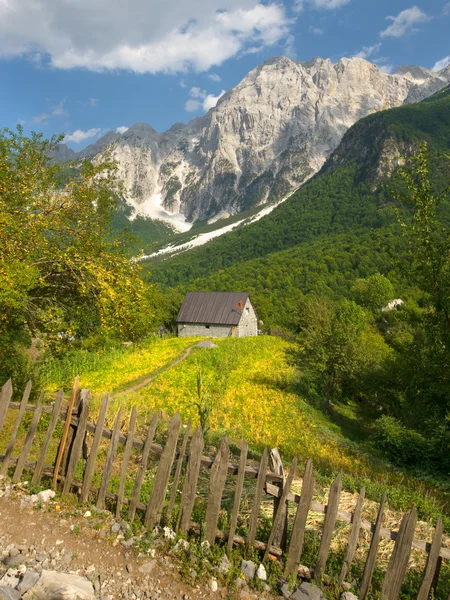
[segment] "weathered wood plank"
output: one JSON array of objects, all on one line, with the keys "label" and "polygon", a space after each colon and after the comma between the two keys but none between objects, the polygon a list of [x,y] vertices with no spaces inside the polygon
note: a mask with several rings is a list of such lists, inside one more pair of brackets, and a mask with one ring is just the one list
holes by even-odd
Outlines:
[{"label": "weathered wood plank", "polygon": [[241,445],[241,449],[239,467],[236,484],[234,497],[234,501],[227,547],[227,554],[230,555],[233,545],[234,538],[236,530],[241,498],[243,489],[246,462],[248,451],[248,444],[244,438]]},{"label": "weathered wood plank", "polygon": [[4,422],[9,405],[13,390],[11,378],[2,386],[0,393],[0,435],[3,428]]},{"label": "weathered wood plank", "polygon": [[352,563],[357,546],[361,527],[362,513],[365,496],[365,487],[362,487],[355,508],[353,516],[351,532],[350,533],[347,548],[339,578],[339,586],[344,581],[348,574],[351,563]]},{"label": "weathered wood plank", "polygon": [[228,470],[229,446],[226,435],[220,441],[220,445],[211,469],[208,493],[208,497],[205,521],[206,525],[206,539],[210,545],[214,544],[218,519],[222,497]]},{"label": "weathered wood plank", "polygon": [[385,600],[397,600],[400,594],[402,584],[408,565],[409,558],[411,553],[412,545],[417,519],[416,509],[414,506],[410,512],[403,516],[398,535],[387,569],[383,583],[381,597]]},{"label": "weathered wood plank", "polygon": [[44,469],[46,455],[59,417],[64,394],[63,389],[60,389],[57,393],[53,407],[50,420],[38,460],[33,474],[32,481],[33,485],[39,485],[40,481],[41,481]]},{"label": "weathered wood plank", "polygon": [[255,542],[258,518],[260,506],[266,480],[265,474],[267,470],[268,460],[268,452],[267,448],[264,448],[263,454],[260,462],[254,497],[248,532],[248,544],[250,545]]},{"label": "weathered wood plank", "polygon": [[113,434],[108,448],[105,466],[103,472],[102,479],[99,490],[96,504],[97,508],[103,509],[105,505],[105,499],[108,486],[111,477],[114,461],[119,443],[122,408],[120,407],[117,414],[113,430]]},{"label": "weathered wood plank", "polygon": [[8,443],[0,470],[0,475],[5,475],[9,466],[10,461],[12,453],[14,449],[15,444],[18,431],[23,418],[28,400],[31,390],[31,381],[29,381],[26,386],[22,399],[19,411]]},{"label": "weathered wood plank", "polygon": [[[414,549],[416,549],[429,554],[431,543],[415,538],[412,545]],[[280,489],[271,483],[269,482],[269,474],[266,479],[266,492],[267,494],[279,497],[281,493]],[[386,539],[395,541],[397,536],[398,531],[391,531],[385,528],[381,527],[380,532],[380,536]],[[343,521],[348,523],[352,523],[353,513],[339,509],[338,514],[338,518]],[[325,514],[327,508],[318,502],[314,501],[311,504],[311,510],[320,513]],[[370,532],[374,532],[375,528],[375,524],[362,519],[361,528]],[[450,560],[450,549],[445,547],[441,547],[440,552],[440,556],[444,559]],[[298,504],[300,500],[300,495],[289,492],[287,497],[288,501],[294,502]]]},{"label": "weathered wood plank", "polygon": [[22,450],[19,456],[17,464],[13,476],[13,482],[18,482],[22,476],[25,464],[35,436],[42,411],[42,402],[44,394],[44,390],[41,393],[28,431],[26,437]]},{"label": "weathered wood plank", "polygon": [[186,427],[181,448],[173,481],[168,505],[167,510],[167,521],[169,524],[172,514],[177,494],[182,469],[185,459],[187,445],[191,429],[192,424],[192,420],[190,419]]},{"label": "weathered wood plank", "polygon": [[[287,506],[287,502],[286,500],[282,508],[282,514],[280,518],[280,522],[279,529],[275,533],[273,541],[273,545],[280,547],[282,550],[286,550],[287,540],[287,529],[288,523]],[[282,491],[285,484],[285,472],[280,454],[277,448],[273,448],[270,453],[269,459],[271,470],[279,475],[282,479],[280,483],[276,484]],[[274,520],[278,511],[280,503],[280,498],[274,498],[273,517]]]},{"label": "weathered wood plank", "polygon": [[325,568],[329,553],[332,537],[338,514],[339,504],[342,487],[342,481],[340,473],[333,482],[330,488],[321,541],[319,548],[318,558],[317,563],[314,569],[314,577],[315,581],[320,582]]},{"label": "weathered wood plank", "polygon": [[89,411],[90,390],[81,389],[80,394],[80,413],[78,425],[74,437],[68,462],[67,470],[64,481],[63,492],[65,494],[69,493],[75,474],[77,465],[82,453],[82,448],[84,439],[86,432],[86,427]]},{"label": "weathered wood plank", "polygon": [[303,548],[304,536],[306,526],[307,516],[310,508],[314,490],[315,480],[313,474],[311,459],[307,459],[302,485],[301,495],[296,514],[293,526],[285,572],[286,577],[293,573],[299,564]]},{"label": "weathered wood plank", "polygon": [[120,519],[123,504],[125,485],[128,466],[131,455],[134,436],[137,415],[137,411],[135,407],[133,407],[130,418],[127,436],[127,440],[125,445],[121,468],[121,471],[119,487],[117,498],[116,511],[116,518]]},{"label": "weathered wood plank", "polygon": [[87,502],[92,481],[98,452],[102,436],[103,429],[108,407],[109,401],[108,393],[102,399],[98,420],[96,425],[90,453],[87,461],[83,479],[83,485],[81,495],[81,501],[83,504]]},{"label": "weathered wood plank", "polygon": [[428,600],[432,586],[435,573],[439,557],[439,551],[442,543],[443,525],[442,517],[439,517],[436,526],[432,541],[431,548],[423,575],[421,585],[417,596],[417,600]]},{"label": "weathered wood plank", "polygon": [[370,587],[375,567],[377,556],[378,547],[380,539],[381,528],[385,505],[386,503],[386,492],[384,492],[381,499],[374,529],[366,562],[364,568],[360,588],[359,599],[363,600],[367,597]]},{"label": "weathered wood plank", "polygon": [[129,506],[129,518],[132,522],[134,519],[144,476],[148,466],[148,460],[154,436],[156,431],[158,420],[158,416],[156,412],[153,416],[151,424],[148,429],[146,438],[143,449],[142,460],[137,472],[134,485],[133,494]]},{"label": "weathered wood plank", "polygon": [[183,485],[181,500],[180,513],[178,520],[177,528],[180,533],[186,534],[190,525],[190,520],[195,500],[196,491],[201,464],[202,453],[204,446],[204,442],[202,430],[199,425],[191,441],[186,473],[185,479]]},{"label": "weathered wood plank", "polygon": [[78,383],[80,377],[76,376],[74,382],[72,393],[67,412],[64,426],[63,433],[59,447],[55,463],[55,468],[54,472],[53,485],[54,489],[56,490],[58,477],[69,432],[72,417],[72,413],[78,393]]},{"label": "weathered wood plank", "polygon": [[151,529],[160,522],[171,471],[175,457],[177,444],[181,426],[181,417],[177,412],[169,422],[167,440],[157,468],[147,508],[144,522],[146,527]]},{"label": "weathered wood plank", "polygon": [[267,546],[262,562],[266,561],[270,553],[274,538],[276,533],[279,529],[283,522],[285,513],[284,512],[284,507],[286,503],[288,493],[292,484],[293,479],[295,475],[295,471],[297,466],[297,459],[295,456],[290,467],[289,473],[286,480],[281,497],[279,506],[273,522],[272,530],[271,530],[267,544]]}]

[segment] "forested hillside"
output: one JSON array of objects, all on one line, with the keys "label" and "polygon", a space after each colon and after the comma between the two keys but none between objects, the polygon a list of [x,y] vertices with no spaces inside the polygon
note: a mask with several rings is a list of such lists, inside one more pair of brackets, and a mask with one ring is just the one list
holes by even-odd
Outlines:
[{"label": "forested hillside", "polygon": [[[414,153],[422,142],[428,142],[431,160],[431,177],[435,187],[441,190],[447,180],[446,162],[442,152],[450,148],[450,88],[446,89],[424,102],[375,114],[362,120],[349,130],[339,147],[318,175],[305,185],[287,201],[262,220],[224,236],[204,246],[150,265],[153,280],[165,286],[179,286],[183,289],[248,289],[253,294],[260,316],[267,323],[287,326],[292,307],[300,293],[325,292],[333,296],[348,295],[353,281],[377,271],[397,277],[392,272],[397,267],[393,255],[397,255],[399,239],[391,188],[395,184],[389,177],[400,155]],[[443,204],[439,209],[442,220],[448,222],[450,214],[450,206]]]}]

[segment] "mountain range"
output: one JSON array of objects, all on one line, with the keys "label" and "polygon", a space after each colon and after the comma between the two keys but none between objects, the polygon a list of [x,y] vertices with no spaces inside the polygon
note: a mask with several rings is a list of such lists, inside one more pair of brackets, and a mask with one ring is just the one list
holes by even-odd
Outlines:
[{"label": "mountain range", "polygon": [[[397,165],[404,161],[401,157],[413,155],[424,142],[428,145],[432,185],[435,192],[448,189],[450,177],[450,85],[421,102],[406,105],[367,116],[356,123],[346,132],[341,142],[325,163],[321,170],[285,201],[257,222],[242,226],[202,246],[170,257],[155,256],[144,263],[151,273],[151,280],[159,283],[169,295],[174,288],[181,294],[187,290],[245,290],[250,292],[260,318],[268,325],[295,329],[298,301],[305,293],[331,298],[351,297],[351,288],[355,279],[367,277],[378,272],[391,278],[399,295],[413,293],[408,278],[399,271],[397,258],[406,249],[395,214],[391,189],[395,182],[391,176]],[[443,224],[450,226],[450,202],[443,201],[439,209],[439,218]]]},{"label": "mountain range", "polygon": [[111,131],[78,154],[62,143],[55,155],[56,160],[64,161],[96,156],[110,146],[119,166],[119,174],[125,185],[125,200],[136,214],[168,222],[178,231],[188,231],[194,223],[220,219],[285,198],[318,172],[338,146],[347,130],[356,122],[371,114],[407,104],[417,103],[450,84],[450,66],[437,73],[418,66],[403,66],[391,74],[383,73],[378,66],[360,58],[343,58],[334,64],[328,59],[317,58],[307,62],[297,62],[285,57],[269,59],[254,69],[234,88],[225,93],[208,113],[185,124],[177,123],[161,135],[146,123],[135,123],[123,134]]}]

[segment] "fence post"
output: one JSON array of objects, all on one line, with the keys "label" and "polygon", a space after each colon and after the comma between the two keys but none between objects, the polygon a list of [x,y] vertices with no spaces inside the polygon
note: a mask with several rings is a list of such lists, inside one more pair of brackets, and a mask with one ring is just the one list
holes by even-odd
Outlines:
[{"label": "fence post", "polygon": [[403,515],[401,523],[385,576],[382,588],[381,597],[386,600],[397,600],[407,568],[412,546],[416,523],[416,509],[414,506],[410,512]]},{"label": "fence post", "polygon": [[44,394],[43,390],[40,395],[36,409],[33,415],[32,421],[25,440],[22,450],[18,459],[15,471],[13,475],[13,482],[18,482],[22,476],[26,461],[31,448],[32,443],[36,433],[38,425],[42,412],[42,401]]},{"label": "fence post", "polygon": [[211,546],[215,543],[216,530],[223,492],[226,480],[228,468],[229,448],[227,437],[225,436],[221,439],[219,448],[214,462],[211,468],[206,515],[205,521],[206,523],[206,538]]},{"label": "fence post", "polygon": [[144,522],[145,526],[150,529],[160,522],[171,471],[175,457],[177,444],[181,426],[181,418],[179,413],[176,413],[169,422],[167,440],[158,465],[148,503]]},{"label": "fence post", "polygon": [[370,588],[371,583],[375,567],[380,536],[385,504],[386,502],[386,492],[384,492],[381,499],[374,529],[369,550],[364,569],[360,586],[359,600],[365,600]]},{"label": "fence post", "polygon": [[431,546],[419,591],[417,596],[417,600],[428,600],[432,585],[434,581],[434,577],[440,556],[439,555],[442,541],[443,525],[442,517],[440,516],[437,522]]},{"label": "fence post", "polygon": [[83,478],[83,483],[81,497],[81,502],[86,503],[88,499],[91,484],[94,472],[95,464],[97,455],[101,440],[109,401],[108,394],[103,397],[99,415],[95,430],[93,441],[87,462]]},{"label": "fence post", "polygon": [[153,416],[152,421],[147,431],[146,439],[144,445],[141,463],[136,474],[132,497],[128,509],[128,515],[130,520],[133,521],[135,517],[136,510],[143,481],[144,476],[148,466],[148,462],[151,446],[152,445],[158,422],[158,415],[156,412]]},{"label": "fence post", "polygon": [[277,513],[274,519],[272,529],[267,544],[262,563],[266,561],[269,555],[276,533],[279,529],[284,521],[285,517],[285,513],[284,509],[287,505],[287,497],[294,477],[297,464],[297,458],[294,456],[287,479],[284,483],[284,485],[279,504]]},{"label": "fence post", "polygon": [[[273,545],[278,546],[283,550],[286,550],[287,540],[287,528],[288,522],[287,505],[286,500],[281,508],[281,513],[279,519],[279,524],[278,529],[274,534]],[[282,492],[286,482],[285,479],[285,472],[281,458],[281,457],[277,448],[273,448],[270,453],[270,465],[273,472],[282,477],[282,481],[280,483],[276,482],[275,485],[280,488],[281,492]],[[273,511],[273,519],[274,521],[278,512],[281,501],[281,493],[279,497],[274,497],[273,504],[274,502]]]},{"label": "fence post", "polygon": [[119,442],[121,419],[122,407],[120,407],[117,414],[108,448],[106,461],[103,472],[102,479],[99,490],[96,504],[97,508],[103,509],[105,504],[105,500],[108,486],[111,476],[113,465]]},{"label": "fence post", "polygon": [[306,463],[301,492],[301,495],[294,522],[292,531],[288,557],[286,564],[285,577],[293,573],[300,561],[303,546],[307,517],[310,507],[314,490],[315,481],[313,475],[312,462],[309,458]]},{"label": "fence post", "polygon": [[261,499],[263,494],[266,481],[266,476],[268,461],[268,452],[267,447],[265,447],[263,453],[260,463],[252,508],[248,532],[248,536],[247,540],[249,545],[253,544],[256,536],[257,524]]},{"label": "fence post", "polygon": [[0,433],[1,433],[11,397],[12,395],[12,383],[10,378],[2,387],[0,393]]},{"label": "fence post", "polygon": [[179,482],[183,465],[184,464],[187,445],[190,433],[192,422],[190,418],[186,427],[185,432],[183,439],[175,472],[168,504],[166,516],[167,516],[167,522],[170,526],[170,521],[174,506],[177,494]]},{"label": "fence post", "polygon": [[0,469],[0,475],[5,475],[7,471],[10,461],[12,453],[14,449],[16,439],[19,428],[24,415],[31,390],[31,381],[29,381],[25,389],[21,402],[18,415],[15,422],[14,427],[12,432],[3,458],[3,462]]},{"label": "fence post", "polygon": [[234,537],[236,530],[241,497],[242,495],[244,480],[246,463],[248,450],[248,443],[243,438],[241,446],[240,460],[238,470],[234,499],[233,508],[228,541],[227,546],[227,554],[230,555],[233,545]]},{"label": "fence post", "polygon": [[362,487],[356,504],[354,513],[353,514],[351,531],[349,537],[346,554],[344,560],[339,578],[339,584],[341,585],[348,573],[357,547],[361,525],[361,518],[365,495],[365,487]]},{"label": "fence post", "polygon": [[123,503],[124,497],[125,485],[128,466],[131,455],[134,438],[135,427],[137,416],[137,411],[135,407],[133,407],[131,412],[128,430],[124,452],[122,461],[121,472],[116,509],[116,518],[119,519],[121,515],[121,511]]},{"label": "fence post", "polygon": [[314,572],[314,579],[320,583],[327,561],[333,533],[337,517],[342,486],[341,474],[339,474],[333,482],[330,488],[326,510],[324,524],[317,562]]},{"label": "fence post", "polygon": [[190,520],[195,500],[196,491],[201,464],[201,459],[204,446],[204,440],[201,426],[198,427],[191,441],[186,473],[183,485],[181,500],[180,511],[177,526],[178,531],[183,534],[187,533],[190,524]]},{"label": "fence post", "polygon": [[[63,493],[65,494],[69,493],[75,474],[78,461],[82,454],[82,449],[86,433],[86,428],[89,411],[89,407],[90,391],[85,389],[80,391],[80,409],[78,423],[73,439],[72,445],[68,454],[67,467],[63,489]],[[70,415],[67,416],[70,420]]]},{"label": "fence post", "polygon": [[64,394],[61,388],[57,393],[54,404],[49,425],[46,434],[44,441],[35,469],[32,479],[33,485],[39,485],[41,480],[45,463],[46,454],[60,414],[61,406]]}]

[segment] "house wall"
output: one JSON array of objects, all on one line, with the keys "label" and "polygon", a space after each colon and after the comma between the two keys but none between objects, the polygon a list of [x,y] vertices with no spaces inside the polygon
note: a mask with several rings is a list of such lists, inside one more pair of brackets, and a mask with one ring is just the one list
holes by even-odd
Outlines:
[{"label": "house wall", "polygon": [[242,316],[238,325],[236,333],[236,337],[258,336],[258,327],[257,316],[255,311],[249,299],[248,298],[244,307]]},{"label": "house wall", "polygon": [[208,329],[205,325],[199,324],[178,324],[178,336],[181,337],[197,336],[214,337],[231,337],[233,326],[227,326],[211,325]]}]

